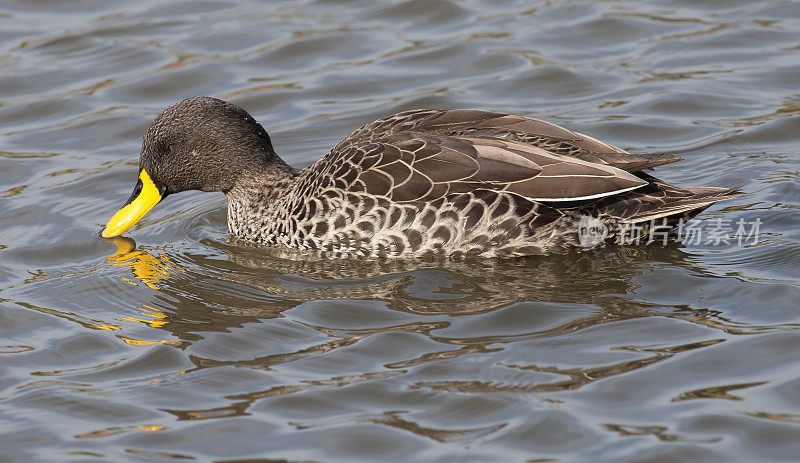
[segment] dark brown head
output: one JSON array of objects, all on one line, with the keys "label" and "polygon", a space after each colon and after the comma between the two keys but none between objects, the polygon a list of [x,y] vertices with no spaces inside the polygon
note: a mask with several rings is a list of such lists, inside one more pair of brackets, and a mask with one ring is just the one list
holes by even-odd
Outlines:
[{"label": "dark brown head", "polygon": [[193,97],[184,100],[164,110],[150,125],[144,137],[139,162],[139,179],[133,193],[124,207],[113,216],[102,233],[104,237],[116,236],[127,230],[168,194],[192,190],[229,192],[241,176],[261,172],[272,164],[284,165],[275,153],[269,136],[262,126],[242,108],[219,99],[207,97]]},{"label": "dark brown head", "polygon": [[140,170],[146,170],[157,187],[166,187],[168,194],[189,190],[216,191],[226,192],[233,187],[238,177],[249,170],[265,168],[276,156],[269,136],[264,128],[242,108],[219,99],[207,97],[194,97],[182,101],[166,109],[153,121],[144,137],[139,164]]}]

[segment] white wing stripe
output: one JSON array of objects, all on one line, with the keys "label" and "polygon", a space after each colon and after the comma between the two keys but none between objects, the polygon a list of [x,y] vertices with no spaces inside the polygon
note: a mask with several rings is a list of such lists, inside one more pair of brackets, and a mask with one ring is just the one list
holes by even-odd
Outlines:
[{"label": "white wing stripe", "polygon": [[607,196],[619,194],[639,188],[645,185],[643,184],[623,189],[591,195],[578,197],[552,198],[541,198],[525,197],[534,201],[547,202],[560,202],[577,201],[601,198]]}]

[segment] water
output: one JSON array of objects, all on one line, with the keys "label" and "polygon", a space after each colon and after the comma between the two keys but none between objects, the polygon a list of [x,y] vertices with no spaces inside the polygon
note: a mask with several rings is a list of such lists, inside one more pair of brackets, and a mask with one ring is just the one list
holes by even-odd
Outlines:
[{"label": "water", "polygon": [[[800,121],[800,4],[789,1],[411,1],[171,2],[17,0],[0,7],[0,461],[316,460],[473,461],[796,461],[800,455],[800,213],[800,156],[796,153]],[[410,108],[475,108],[507,111],[547,119],[634,151],[658,151],[681,155],[686,161],[657,169],[656,175],[679,185],[742,186],[750,195],[714,206],[702,216],[704,226],[762,221],[758,243],[710,242],[610,248],[567,256],[445,264],[400,262],[295,260],[228,241],[222,194],[181,193],[166,200],[121,240],[103,241],[95,235],[133,188],[140,140],[149,122],[164,106],[198,93],[220,97],[245,107],[268,128],[278,152],[294,166],[308,166],[358,125]]]}]

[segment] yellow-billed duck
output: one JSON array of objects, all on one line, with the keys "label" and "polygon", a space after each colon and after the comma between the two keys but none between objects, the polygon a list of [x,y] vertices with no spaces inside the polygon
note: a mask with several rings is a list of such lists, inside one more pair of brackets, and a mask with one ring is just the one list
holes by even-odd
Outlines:
[{"label": "yellow-billed duck", "polygon": [[228,197],[228,228],[232,235],[255,244],[321,251],[324,255],[391,257],[449,256],[504,257],[564,252],[615,242],[631,242],[633,228],[645,234],[654,225],[672,229],[719,200],[740,196],[736,189],[670,186],[643,171],[681,158],[662,154],[632,154],[610,145],[550,123],[521,116],[476,110],[410,110],[386,117],[357,129],[311,166],[299,170],[288,165],[276,154],[266,130],[243,108],[212,97],[192,97],[167,108],[152,123],[144,136],[139,165],[139,180],[127,204],[112,217],[101,234],[107,238],[122,234],[169,194],[190,190],[221,191]]}]

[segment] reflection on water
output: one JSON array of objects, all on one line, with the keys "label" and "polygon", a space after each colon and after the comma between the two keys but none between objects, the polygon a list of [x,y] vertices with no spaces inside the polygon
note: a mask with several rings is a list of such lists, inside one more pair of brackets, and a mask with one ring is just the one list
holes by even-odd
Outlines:
[{"label": "reflection on water", "polygon": [[[171,262],[169,258],[161,254],[156,257],[145,251],[135,249],[136,245],[134,240],[124,237],[118,237],[108,240],[117,246],[117,251],[108,257],[108,262],[124,268],[130,268],[136,279],[142,283],[153,289],[159,289],[155,283],[182,269]],[[137,284],[124,277],[121,277],[126,281],[132,284]]]},{"label": "reflection on water", "polygon": [[[323,461],[794,461],[800,453],[799,336],[800,265],[800,176],[797,74],[800,11],[794,2],[651,2],[387,1],[196,2],[50,1],[0,2],[0,461],[278,460]],[[656,170],[655,174],[676,185],[741,186],[749,195],[707,210],[706,220],[761,221],[761,240],[753,246],[696,243],[605,248],[571,255],[520,259],[443,262],[314,259],[246,246],[228,238],[222,194],[182,193],[160,203],[126,239],[100,240],[96,233],[129,192],[143,133],[157,112],[179,99],[200,94],[226,98],[246,108],[266,126],[280,155],[298,168],[312,163],[356,127],[387,114],[413,108],[482,108],[545,118],[633,151],[669,152],[686,160]]]},{"label": "reflection on water", "polygon": [[[190,300],[200,294],[206,304],[231,305],[224,315],[252,316],[252,320],[279,316],[281,312],[311,301],[344,299],[379,301],[389,309],[421,315],[468,315],[489,312],[521,301],[584,304],[594,304],[604,310],[603,320],[635,316],[648,305],[632,303],[626,296],[636,288],[633,278],[651,272],[653,262],[665,261],[701,273],[701,269],[693,267],[677,243],[666,246],[617,246],[569,256],[551,256],[535,258],[446,261],[355,259],[293,258],[269,249],[248,247],[219,243],[213,246],[225,252],[229,261],[241,267],[237,271],[216,275],[212,283],[200,271],[192,270],[218,264],[202,254],[183,256],[190,265],[188,272],[165,254],[156,255],[136,248],[135,241],[124,236],[109,240],[118,248],[107,260],[114,265],[129,269],[129,276],[121,279],[133,284],[140,282],[159,291],[159,297],[173,302],[176,310],[193,310]],[[247,291],[269,298],[269,308],[259,304],[249,309],[245,303],[232,304],[231,297],[250,296]],[[170,318],[181,319],[183,314],[166,315],[159,312],[154,326],[160,327],[169,323]]]},{"label": "reflection on water", "polygon": [[[368,344],[376,338],[405,333],[427,339],[438,347],[426,349],[415,356],[384,362],[378,371],[305,380],[217,398],[229,404],[210,408],[163,408],[181,420],[200,420],[249,415],[260,400],[329,388],[336,388],[406,376],[411,369],[472,356],[490,356],[609,325],[651,317],[680,320],[720,330],[715,338],[675,344],[613,345],[611,351],[636,353],[632,358],[586,366],[565,366],[511,359],[487,362],[506,371],[505,376],[515,379],[520,373],[543,375],[536,381],[477,379],[417,379],[406,385],[409,391],[438,391],[456,394],[537,394],[578,390],[599,381],[649,368],[682,354],[715,346],[725,341],[725,333],[738,333],[730,322],[694,309],[665,311],[662,305],[630,298],[639,286],[636,279],[652,272],[661,261],[698,276],[705,273],[677,243],[669,246],[610,247],[576,255],[496,260],[426,262],[393,260],[293,259],[269,249],[238,246],[234,243],[207,243],[224,252],[228,262],[236,265],[210,281],[205,274],[210,267],[231,265],[202,255],[185,256],[186,270],[167,256],[136,249],[132,238],[113,239],[118,250],[107,259],[114,265],[125,265],[131,282],[139,281],[159,291],[154,300],[137,308],[143,317],[127,316],[122,320],[140,322],[168,332],[173,344],[186,346],[201,339],[203,331],[225,332],[264,320],[287,317],[301,324],[309,339],[294,350],[280,348],[269,354],[243,358],[191,355],[192,365],[177,374],[195,374],[208,369],[244,368],[269,372],[283,365]],[[508,423],[460,429],[436,429],[403,418],[409,411],[386,411],[381,418],[366,414],[355,421],[395,427],[440,442],[457,442],[501,431]],[[742,400],[728,391],[765,385],[767,380],[690,390],[671,398],[672,402],[706,398]],[[722,438],[696,439],[667,432],[667,427],[603,424],[603,428],[625,435],[651,434],[662,440],[713,443]],[[407,315],[386,322],[376,313],[363,326],[358,313],[347,314],[356,301],[371,301]],[[535,304],[539,302],[553,312],[525,328],[524,319],[499,314],[497,321],[489,314],[522,304],[530,311],[548,312]],[[320,301],[331,307],[319,320],[301,313],[309,303],[318,308]],[[485,329],[476,330],[468,316],[487,315]],[[120,338],[137,346],[155,342]],[[262,304],[247,304],[259,294]],[[559,305],[571,309],[560,315]],[[200,294],[203,307],[196,305]],[[285,314],[293,310],[299,317]],[[421,314],[427,318],[411,320]],[[502,329],[507,323],[515,328]]]}]

